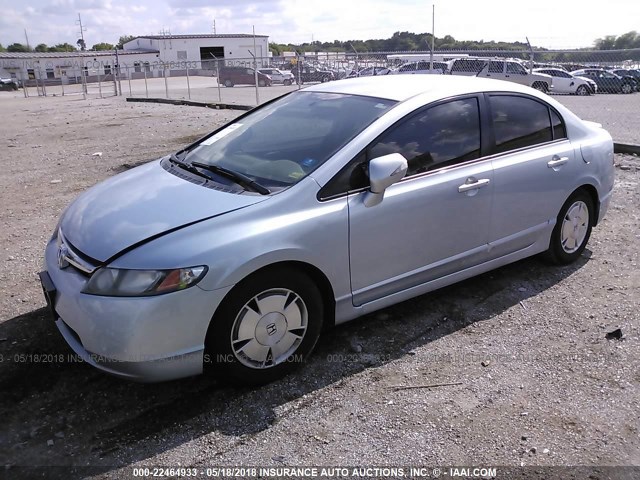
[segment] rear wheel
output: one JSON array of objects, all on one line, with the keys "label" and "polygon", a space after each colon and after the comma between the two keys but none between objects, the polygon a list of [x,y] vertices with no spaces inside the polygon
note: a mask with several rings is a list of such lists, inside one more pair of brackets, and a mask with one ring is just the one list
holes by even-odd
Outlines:
[{"label": "rear wheel", "polygon": [[258,86],[263,87],[267,86],[266,85],[266,84],[265,80],[259,80],[258,82]]},{"label": "rear wheel", "polygon": [[324,83],[329,81],[331,79],[327,76],[324,76],[321,78],[321,82]]},{"label": "rear wheel", "polygon": [[548,85],[544,82],[533,82],[535,83],[531,86],[535,89],[540,91],[544,93],[548,92]]},{"label": "rear wheel", "polygon": [[289,79],[287,79],[283,81],[283,84],[286,86],[290,86],[292,83],[293,82]]},{"label": "rear wheel", "polygon": [[576,91],[576,95],[582,96],[586,96],[590,95],[588,88],[584,85],[580,85],[577,89]]},{"label": "rear wheel", "polygon": [[625,94],[629,94],[633,92],[633,87],[632,85],[628,83],[624,83],[621,88],[622,93]]},{"label": "rear wheel", "polygon": [[225,87],[233,87],[234,85],[234,83],[229,79],[225,80],[224,83]]},{"label": "rear wheel", "polygon": [[578,259],[585,249],[591,233],[594,217],[594,208],[592,199],[589,194],[581,190],[571,196],[564,204],[557,218],[556,224],[552,233],[549,248],[545,253],[546,258],[556,264],[569,264]]},{"label": "rear wheel", "polygon": [[288,268],[266,270],[253,275],[236,285],[215,313],[207,332],[206,345],[205,369],[217,376],[236,384],[257,385],[268,383],[282,377],[305,360],[315,346],[322,328],[323,314],[323,302],[319,291],[309,277],[297,270]]}]

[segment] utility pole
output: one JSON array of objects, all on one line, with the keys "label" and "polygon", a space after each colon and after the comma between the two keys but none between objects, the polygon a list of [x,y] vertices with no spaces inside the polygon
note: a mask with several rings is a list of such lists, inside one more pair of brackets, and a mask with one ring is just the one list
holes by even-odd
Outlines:
[{"label": "utility pole", "polygon": [[26,27],[24,30],[25,35],[26,43],[28,50],[30,50],[30,46],[28,37]]},{"label": "utility pole", "polygon": [[433,72],[433,56],[435,41],[435,4],[433,4],[432,7],[432,37],[431,42],[430,63],[430,71]]},{"label": "utility pole", "polygon": [[217,34],[216,29],[216,22],[214,17],[213,22],[213,34],[215,35]]},{"label": "utility pole", "polygon": [[80,38],[82,41],[82,50],[86,49],[86,44],[84,38],[84,32],[86,31],[86,27],[83,27],[80,13],[78,13],[78,20],[75,24],[79,25],[79,32]]}]

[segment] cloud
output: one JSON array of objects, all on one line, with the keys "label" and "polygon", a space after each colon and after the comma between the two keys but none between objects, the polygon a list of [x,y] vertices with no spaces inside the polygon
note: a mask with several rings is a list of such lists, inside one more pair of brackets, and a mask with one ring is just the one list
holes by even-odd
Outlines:
[{"label": "cloud", "polygon": [[[30,43],[75,43],[78,37],[77,14],[81,14],[87,30],[85,36],[89,45],[100,42],[116,42],[121,35],[157,34],[163,27],[175,34],[211,33],[214,18],[217,33],[250,33],[254,25],[257,33],[269,35],[271,41],[282,43],[301,43],[316,40],[322,41],[387,38],[396,31],[431,32],[432,4],[423,0],[369,0],[365,3],[340,0],[116,0],[31,0],[22,3],[9,0],[0,0],[0,43],[24,42],[24,28],[28,29]],[[481,3],[474,0],[449,0],[436,3],[435,18],[436,36],[450,35],[461,40],[486,40],[525,41],[525,35],[535,44],[548,47],[589,46],[595,39],[609,34],[618,35],[637,28],[637,20],[640,16],[640,3],[626,0],[609,0],[605,10],[594,0],[583,0],[578,9],[572,3],[532,4],[524,12],[518,3],[511,0],[497,0]],[[598,10],[597,21],[592,14]]]}]

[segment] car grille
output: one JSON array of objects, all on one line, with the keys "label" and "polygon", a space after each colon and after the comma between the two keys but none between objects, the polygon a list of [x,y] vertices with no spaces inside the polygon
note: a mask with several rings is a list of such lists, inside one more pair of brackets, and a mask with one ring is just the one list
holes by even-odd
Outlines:
[{"label": "car grille", "polygon": [[57,248],[58,266],[61,268],[66,268],[67,266],[71,266],[83,274],[89,276],[99,267],[98,262],[95,261],[82,253],[66,240],[61,230],[59,229],[57,239]]}]

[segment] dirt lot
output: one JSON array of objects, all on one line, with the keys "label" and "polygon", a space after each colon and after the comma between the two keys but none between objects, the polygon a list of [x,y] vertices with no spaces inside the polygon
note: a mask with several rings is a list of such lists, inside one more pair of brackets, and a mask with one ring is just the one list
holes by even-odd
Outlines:
[{"label": "dirt lot", "polygon": [[[595,230],[586,253],[575,265],[557,269],[532,258],[374,314],[327,333],[308,366],[283,380],[255,390],[228,388],[203,377],[155,385],[133,384],[106,376],[82,363],[71,361],[70,351],[48,317],[37,278],[44,246],[65,206],[83,190],[105,178],[177,148],[239,113],[191,107],[126,103],[118,97],[104,100],[15,98],[0,95],[0,145],[3,150],[0,184],[2,194],[0,262],[6,266],[0,276],[0,466],[96,466],[70,475],[68,470],[47,470],[47,477],[71,478],[91,473],[115,479],[131,473],[125,466],[290,465],[640,465],[640,349],[639,326],[640,162],[634,157],[617,156],[617,182],[613,204],[605,221]],[[25,478],[42,472],[13,468],[0,471],[0,477]],[[604,335],[621,327],[624,340],[607,340]],[[436,388],[395,389],[442,383],[460,383]]]}]

